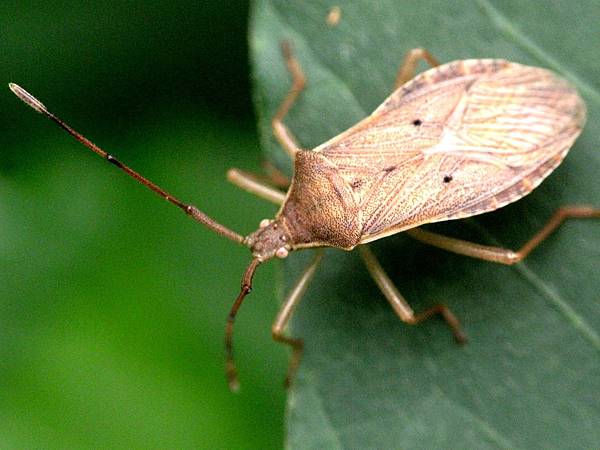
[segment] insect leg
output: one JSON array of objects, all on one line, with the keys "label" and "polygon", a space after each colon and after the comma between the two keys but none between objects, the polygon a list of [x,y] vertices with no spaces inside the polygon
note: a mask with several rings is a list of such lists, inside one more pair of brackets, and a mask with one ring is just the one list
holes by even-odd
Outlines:
[{"label": "insect leg", "polygon": [[461,328],[460,322],[447,306],[443,304],[437,304],[430,308],[416,315],[403,296],[399,292],[371,250],[365,245],[358,247],[361,256],[367,268],[374,280],[401,320],[406,323],[414,325],[428,319],[437,314],[441,315],[451,328],[455,339],[459,343],[465,343],[467,339]]},{"label": "insect leg", "polygon": [[276,167],[275,165],[265,159],[262,164],[263,168],[267,174],[268,178],[272,185],[286,190],[290,187],[291,182],[290,178]]},{"label": "insect leg", "polygon": [[476,258],[508,265],[512,265],[522,260],[562,224],[566,219],[575,218],[600,218],[600,209],[587,206],[566,206],[558,209],[547,223],[528,241],[516,252],[509,249],[483,245],[449,237],[416,228],[405,232],[412,237],[427,244],[456,253]]},{"label": "insect leg", "polygon": [[394,86],[394,90],[395,90],[408,81],[414,78],[417,65],[420,59],[424,60],[433,67],[440,65],[436,58],[431,55],[428,51],[422,48],[416,48],[409,51],[406,55],[399,69]]},{"label": "insect leg", "polygon": [[274,135],[283,147],[293,159],[299,149],[295,139],[283,121],[289,110],[305,86],[306,80],[298,61],[294,56],[289,42],[283,41],[281,45],[283,56],[286,62],[287,67],[292,77],[292,85],[287,95],[279,107],[276,113],[272,119],[272,126]]},{"label": "insect leg", "polygon": [[304,344],[302,339],[289,337],[284,335],[284,331],[295,309],[299,303],[307,288],[322,258],[324,253],[322,249],[317,250],[313,259],[306,268],[285,300],[272,326],[272,336],[275,341],[289,345],[292,349],[292,354],[285,380],[286,387],[289,387],[293,380],[301,359]]},{"label": "insect leg", "polygon": [[228,170],[227,175],[227,180],[244,190],[273,203],[277,205],[281,205],[284,202],[286,194],[272,187],[259,179],[254,175],[235,168],[233,168]]}]

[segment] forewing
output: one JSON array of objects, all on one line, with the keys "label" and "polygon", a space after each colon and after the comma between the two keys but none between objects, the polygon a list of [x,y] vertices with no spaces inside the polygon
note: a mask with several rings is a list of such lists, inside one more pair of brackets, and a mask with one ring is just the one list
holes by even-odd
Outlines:
[{"label": "forewing", "polygon": [[463,60],[443,65],[423,73],[397,90],[370,116],[349,130],[315,149],[337,166],[341,177],[349,183],[361,212],[362,243],[426,223],[470,216],[493,210],[521,198],[532,190],[561,162],[581,130],[585,119],[585,107],[575,89],[549,71],[500,60]]}]

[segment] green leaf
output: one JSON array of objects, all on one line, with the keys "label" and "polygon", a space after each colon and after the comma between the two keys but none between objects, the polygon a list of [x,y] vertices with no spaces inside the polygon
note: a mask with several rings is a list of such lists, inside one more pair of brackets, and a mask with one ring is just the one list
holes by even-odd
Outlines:
[{"label": "green leaf", "polygon": [[[288,448],[593,448],[600,442],[600,276],[600,222],[579,220],[568,222],[523,263],[510,268],[458,256],[425,246],[400,235],[378,241],[372,247],[416,312],[442,300],[460,317],[471,342],[463,347],[455,345],[444,322],[434,320],[413,328],[399,321],[353,252],[329,251],[293,320],[290,333],[305,338],[306,352],[288,401],[287,440]],[[600,3],[591,2],[456,1],[337,1],[342,16],[338,26],[329,26],[325,20],[333,3],[317,0],[299,2],[265,0],[255,1],[251,34],[256,99],[264,148],[272,161],[289,171],[292,165],[272,137],[270,119],[292,83],[279,51],[279,42],[289,39],[308,78],[308,86],[285,120],[302,145],[310,149],[368,115],[389,93],[402,56],[413,47],[425,47],[442,61],[483,57],[497,57],[552,69],[573,82],[585,97],[590,114],[586,129],[561,167],[530,196],[499,211],[471,219],[432,226],[434,230],[488,244],[517,248],[542,226],[556,208],[569,203],[600,204],[599,156],[600,68],[597,53],[597,19],[600,15]],[[309,259],[308,251],[292,255],[284,265],[288,289]]]}]

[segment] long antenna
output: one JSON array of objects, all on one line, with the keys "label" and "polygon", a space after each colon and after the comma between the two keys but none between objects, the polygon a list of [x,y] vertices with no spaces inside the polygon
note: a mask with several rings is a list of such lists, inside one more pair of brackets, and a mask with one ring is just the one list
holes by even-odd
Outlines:
[{"label": "long antenna", "polygon": [[233,338],[234,322],[238,311],[244,299],[252,291],[252,282],[255,271],[262,261],[258,258],[253,258],[243,275],[241,283],[241,288],[240,293],[232,306],[229,314],[227,318],[225,334],[225,341],[226,375],[229,387],[232,392],[237,392],[239,389],[239,382],[237,376],[237,369],[235,365],[233,353]]},{"label": "long antenna", "polygon": [[33,109],[49,118],[85,146],[106,160],[162,197],[166,200],[178,207],[194,219],[217,233],[235,242],[244,244],[244,237],[212,219],[193,205],[186,204],[171,195],[161,188],[121,162],[76,131],[55,115],[49,112],[45,105],[24,89],[16,84],[9,82],[9,86],[13,93]]}]

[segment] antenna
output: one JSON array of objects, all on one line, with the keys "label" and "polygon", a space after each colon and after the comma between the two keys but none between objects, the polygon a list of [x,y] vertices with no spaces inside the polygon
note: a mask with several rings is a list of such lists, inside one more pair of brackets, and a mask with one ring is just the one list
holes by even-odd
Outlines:
[{"label": "antenna", "polygon": [[85,146],[120,169],[127,174],[153,191],[166,200],[178,207],[195,220],[200,223],[219,234],[237,243],[244,244],[244,237],[214,220],[201,211],[195,206],[184,203],[171,195],[160,187],[144,177],[118,160],[110,154],[106,152],[69,126],[62,120],[50,112],[43,103],[17,84],[9,83],[9,87],[16,96],[36,111],[44,115],[61,127],[68,133]]},{"label": "antenna", "polygon": [[262,261],[257,257],[253,258],[243,275],[241,285],[240,293],[232,306],[227,319],[225,334],[225,347],[226,369],[226,375],[229,387],[231,391],[236,392],[239,390],[239,382],[237,376],[237,369],[234,362],[233,349],[233,332],[236,315],[244,299],[252,291],[252,282],[255,271]]}]

